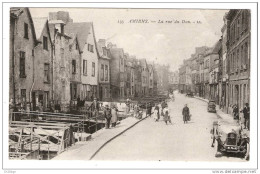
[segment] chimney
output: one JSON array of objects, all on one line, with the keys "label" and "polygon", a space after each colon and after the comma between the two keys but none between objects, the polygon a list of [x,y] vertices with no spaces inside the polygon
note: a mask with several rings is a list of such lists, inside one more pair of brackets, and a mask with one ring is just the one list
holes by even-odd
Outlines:
[{"label": "chimney", "polygon": [[106,47],[106,40],[104,39],[99,39],[98,44],[102,45],[100,46],[102,47]]}]

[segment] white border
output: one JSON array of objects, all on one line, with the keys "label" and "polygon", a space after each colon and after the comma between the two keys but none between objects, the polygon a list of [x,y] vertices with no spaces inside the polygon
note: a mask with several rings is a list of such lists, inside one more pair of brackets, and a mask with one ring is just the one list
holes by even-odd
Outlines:
[{"label": "white border", "polygon": [[[256,148],[257,144],[256,139],[257,126],[256,128],[257,118],[256,110],[257,106],[257,95],[255,95],[257,91],[257,41],[257,29],[256,31],[257,23],[257,9],[256,4],[250,3],[222,3],[224,4],[216,3],[175,3],[139,3],[135,4],[131,3],[57,3],[5,3],[3,6],[3,49],[3,70],[4,74],[3,79],[3,114],[4,130],[3,134],[4,148],[3,154],[4,158],[4,168],[29,168],[33,169],[44,168],[58,168],[62,169],[79,168],[122,168],[120,169],[127,168],[149,168],[154,169],[163,168],[167,169],[171,168],[180,169],[200,168],[209,169],[219,169],[232,168],[239,169],[246,168],[248,169],[257,167],[257,157]],[[92,7],[103,8],[101,7],[110,8],[186,8],[225,9],[251,9],[251,86],[251,102],[250,100],[251,108],[251,145],[250,162],[175,162],[177,161],[169,162],[119,162],[106,162],[84,161],[32,161],[20,161],[8,160],[8,118],[9,84],[9,7],[18,7],[20,6],[27,7]]]}]

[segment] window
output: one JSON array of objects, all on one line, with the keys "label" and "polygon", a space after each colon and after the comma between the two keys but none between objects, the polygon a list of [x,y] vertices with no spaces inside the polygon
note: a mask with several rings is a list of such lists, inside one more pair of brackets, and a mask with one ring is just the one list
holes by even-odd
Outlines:
[{"label": "window", "polygon": [[25,78],[26,77],[25,70],[25,52],[21,51],[20,52],[20,78]]},{"label": "window", "polygon": [[248,45],[249,44],[245,43],[244,52],[244,63],[247,64],[248,64],[248,60],[247,62],[248,56]]},{"label": "window", "polygon": [[71,100],[76,100],[77,98],[77,84],[76,83],[72,83],[70,84],[71,96]]},{"label": "window", "polygon": [[29,39],[28,32],[28,24],[26,23],[24,23],[24,38]]},{"label": "window", "polygon": [[77,51],[79,47],[77,42],[76,41],[75,48]]},{"label": "window", "polygon": [[104,65],[102,63],[101,68],[101,81],[104,81]]},{"label": "window", "polygon": [[26,89],[21,89],[21,100],[22,102],[26,102]]},{"label": "window", "polygon": [[105,65],[105,81],[108,81],[108,65]]},{"label": "window", "polygon": [[87,60],[83,60],[83,75],[87,75]]},{"label": "window", "polygon": [[64,53],[64,49],[62,48],[60,49],[61,59],[61,67],[65,67]]},{"label": "window", "polygon": [[95,64],[96,63],[92,62],[92,75],[94,78],[95,74]]},{"label": "window", "polygon": [[237,21],[237,39],[239,39],[240,33],[240,15]]},{"label": "window", "polygon": [[76,60],[72,60],[72,74],[75,74],[76,72]]},{"label": "window", "polygon": [[49,83],[50,81],[50,71],[49,64],[45,63],[44,66],[44,82]]},{"label": "window", "polygon": [[120,61],[121,59],[121,65],[123,65],[123,59],[121,57]]},{"label": "window", "polygon": [[241,56],[240,54],[241,58],[241,65],[244,65],[244,53],[243,46],[241,46]]},{"label": "window", "polygon": [[88,51],[93,53],[94,52],[93,47],[93,45],[89,44],[88,45]]},{"label": "window", "polygon": [[43,36],[43,49],[48,50],[48,44],[47,37]]},{"label": "window", "polygon": [[107,51],[103,46],[103,55],[106,56],[107,56]]},{"label": "window", "polygon": [[240,69],[240,66],[239,66],[241,62],[239,54],[239,48],[237,51],[237,64],[236,68]]}]

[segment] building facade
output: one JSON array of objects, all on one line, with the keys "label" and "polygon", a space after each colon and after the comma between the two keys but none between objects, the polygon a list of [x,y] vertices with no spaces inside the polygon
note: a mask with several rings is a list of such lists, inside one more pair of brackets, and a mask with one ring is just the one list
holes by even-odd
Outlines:
[{"label": "building facade", "polygon": [[245,103],[249,103],[250,99],[250,50],[251,22],[250,24],[251,19],[251,15],[249,10],[245,9],[246,10],[230,10],[227,15],[227,46],[228,72],[229,76],[228,93],[228,104],[230,109],[235,103],[239,109],[245,106]]}]

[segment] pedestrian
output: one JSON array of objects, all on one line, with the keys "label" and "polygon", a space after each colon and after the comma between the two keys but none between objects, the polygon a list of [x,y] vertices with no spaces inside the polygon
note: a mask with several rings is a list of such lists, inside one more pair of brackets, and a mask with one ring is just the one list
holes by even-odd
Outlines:
[{"label": "pedestrian", "polygon": [[163,110],[164,116],[164,120],[167,126],[167,122],[171,123],[172,124],[170,117],[170,113],[168,107],[167,105]]},{"label": "pedestrian", "polygon": [[148,103],[147,105],[147,109],[146,116],[150,116],[151,118],[151,114],[152,108],[151,103]]},{"label": "pedestrian", "polygon": [[110,121],[112,116],[111,114],[111,110],[107,104],[105,107],[104,114],[104,116],[106,120],[106,123],[105,128],[108,129],[109,129],[110,125]]},{"label": "pedestrian", "polygon": [[130,110],[130,99],[127,99],[126,104],[125,102],[126,106],[126,114],[128,114]]},{"label": "pedestrian", "polygon": [[160,114],[159,109],[160,111],[158,103],[155,107],[154,111],[158,111],[155,113],[157,114],[156,117],[157,115],[157,120],[155,121],[159,121],[160,119]]},{"label": "pedestrian", "polygon": [[134,117],[137,117],[138,113],[138,104],[135,104],[134,109]]},{"label": "pedestrian", "polygon": [[156,123],[158,120],[158,110],[155,109],[153,113],[153,118]]},{"label": "pedestrian", "polygon": [[190,112],[188,107],[186,103],[182,111],[183,118],[184,124],[187,123],[187,122],[189,119]]},{"label": "pedestrian", "polygon": [[111,115],[112,115],[111,119],[111,123],[112,127],[115,127],[118,119],[118,115],[117,114],[118,110],[115,105],[112,106]]},{"label": "pedestrian", "polygon": [[244,109],[243,108],[244,120],[244,129],[248,129],[249,131],[250,127],[250,120],[249,122],[250,118],[250,108],[248,103],[246,103]]},{"label": "pedestrian", "polygon": [[236,103],[233,107],[233,116],[235,120],[238,119],[238,113],[239,111],[237,106]]},{"label": "pedestrian", "polygon": [[98,103],[97,98],[94,98],[94,100],[90,107],[92,114],[92,116],[97,117],[99,112],[100,107],[99,106],[99,101]]}]

